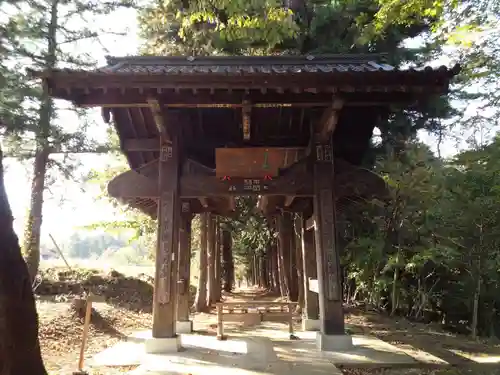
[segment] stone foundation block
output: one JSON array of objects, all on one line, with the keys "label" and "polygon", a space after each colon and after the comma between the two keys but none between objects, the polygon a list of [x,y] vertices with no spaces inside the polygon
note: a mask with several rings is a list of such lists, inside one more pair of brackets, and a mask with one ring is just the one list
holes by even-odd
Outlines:
[{"label": "stone foundation block", "polygon": [[177,321],[176,324],[176,333],[179,334],[183,334],[192,333],[193,331],[193,321],[189,321]]},{"label": "stone foundation block", "polygon": [[318,332],[316,336],[316,341],[317,349],[321,351],[339,351],[348,350],[353,347],[353,343],[352,336],[348,335],[328,335]]},{"label": "stone foundation block", "polygon": [[304,318],[303,320],[302,318],[302,330],[305,331],[319,331],[320,329],[320,320],[314,319],[308,319]]},{"label": "stone foundation block", "polygon": [[145,352],[149,354],[153,354],[172,353],[179,351],[181,347],[181,343],[180,336],[177,336],[173,338],[148,338],[145,342]]}]

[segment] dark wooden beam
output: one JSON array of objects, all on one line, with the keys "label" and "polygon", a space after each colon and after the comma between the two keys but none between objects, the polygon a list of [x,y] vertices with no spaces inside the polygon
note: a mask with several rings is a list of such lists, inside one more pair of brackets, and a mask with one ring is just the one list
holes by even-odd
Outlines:
[{"label": "dark wooden beam", "polygon": [[[78,106],[87,107],[99,106],[104,107],[150,107],[147,101],[148,96],[153,95],[166,106],[173,108],[195,107],[218,108],[242,108],[244,99],[250,101],[252,107],[273,107],[284,106],[307,107],[326,107],[332,104],[332,91],[313,93],[307,93],[303,92],[299,94],[287,91],[282,94],[270,91],[263,93],[259,90],[252,90],[248,93],[243,90],[216,90],[212,93],[208,90],[199,90],[195,96],[192,92],[177,91],[170,89],[164,89],[159,93],[153,89],[147,89],[143,90],[128,88],[125,93],[119,88],[105,90],[99,89],[93,89],[84,95],[74,95],[80,97],[74,101]],[[345,100],[345,106],[390,106],[396,98],[400,102],[406,102],[415,100],[415,95],[409,92],[399,92],[390,94],[375,90],[371,92],[345,92],[341,95]],[[76,94],[80,90],[72,89]],[[378,94],[375,99],[374,94]]]},{"label": "dark wooden beam", "polygon": [[181,177],[180,191],[181,197],[186,198],[205,196],[224,196],[247,195],[280,195],[311,196],[313,192],[312,176],[307,165],[306,159],[293,165],[287,169],[280,175],[269,180],[264,178],[257,179],[235,178],[231,178],[226,180],[213,176],[205,176],[187,175]]},{"label": "dark wooden beam", "polygon": [[318,135],[318,141],[322,142],[326,142],[330,139],[332,135],[335,130],[338,120],[340,111],[344,104],[343,100],[335,99],[330,106],[325,109],[317,127],[316,132]]}]

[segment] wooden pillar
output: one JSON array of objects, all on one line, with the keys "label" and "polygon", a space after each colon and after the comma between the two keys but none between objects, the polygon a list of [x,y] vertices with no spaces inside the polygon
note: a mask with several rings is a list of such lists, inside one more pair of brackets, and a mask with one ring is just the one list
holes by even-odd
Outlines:
[{"label": "wooden pillar", "polygon": [[169,145],[162,136],[159,165],[159,186],[160,196],[158,206],[158,229],[153,306],[153,320],[152,337],[157,338],[171,338],[176,337],[175,321],[177,298],[176,299],[177,283],[178,228],[180,213],[180,201],[178,193],[179,181],[179,144],[176,136]]},{"label": "wooden pillar", "polygon": [[177,322],[184,322],[189,321],[189,311],[190,289],[190,276],[191,254],[191,229],[192,213],[183,213],[180,219],[179,238],[179,242],[178,281],[178,292],[177,315]]},{"label": "wooden pillar", "polygon": [[311,287],[309,283],[309,279],[317,279],[316,251],[315,247],[314,234],[314,230],[306,230],[306,224],[304,219],[303,221],[301,230],[302,236],[302,258],[303,264],[304,300],[304,305],[303,318],[310,320],[319,320],[319,308],[318,293],[314,291],[311,291]]},{"label": "wooden pillar", "polygon": [[320,330],[323,335],[345,335],[342,302],[342,295],[339,253],[336,243],[334,184],[333,156],[330,144],[317,144],[316,149],[316,159],[314,167],[314,187],[315,191],[314,202],[316,253],[318,280],[320,323]]}]

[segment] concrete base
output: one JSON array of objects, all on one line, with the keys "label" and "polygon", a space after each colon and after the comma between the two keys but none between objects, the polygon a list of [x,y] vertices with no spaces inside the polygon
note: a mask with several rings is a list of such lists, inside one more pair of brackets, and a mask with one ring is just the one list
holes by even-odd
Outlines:
[{"label": "concrete base", "polygon": [[150,354],[174,353],[179,351],[181,347],[181,340],[179,336],[172,338],[148,338],[144,343],[144,347],[145,353]]},{"label": "concrete base", "polygon": [[176,324],[176,333],[179,334],[183,334],[192,333],[193,331],[193,322],[191,321],[177,321]]},{"label": "concrete base", "polygon": [[303,318],[305,319],[302,319],[302,330],[305,331],[319,331],[320,329],[320,320]]},{"label": "concrete base", "polygon": [[316,345],[318,350],[323,351],[340,351],[352,349],[353,345],[353,341],[352,336],[348,335],[326,335],[320,332],[317,332],[316,337]]}]

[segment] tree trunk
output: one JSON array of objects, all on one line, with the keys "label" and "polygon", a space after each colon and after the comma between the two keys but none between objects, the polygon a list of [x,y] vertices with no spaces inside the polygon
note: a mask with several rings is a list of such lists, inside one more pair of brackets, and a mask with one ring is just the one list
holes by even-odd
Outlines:
[{"label": "tree trunk", "polygon": [[393,275],[392,295],[391,297],[392,301],[391,302],[392,306],[390,316],[394,316],[398,308],[398,290],[397,285],[399,278],[399,260],[400,252],[399,249],[396,258],[396,262]]},{"label": "tree trunk", "polygon": [[2,163],[2,152],[0,148],[0,375],[17,375],[21,374],[40,375],[47,375],[42,361],[38,337],[38,319],[35,302],[31,286],[31,279],[25,262],[22,256],[18,240],[13,228],[13,219],[6,193],[4,183],[4,173]]},{"label": "tree trunk", "polygon": [[274,242],[270,247],[271,253],[271,271],[273,283],[273,287],[275,292],[280,292],[281,285],[279,276],[278,257],[278,250],[277,246]]},{"label": "tree trunk", "polygon": [[200,244],[199,267],[199,275],[198,279],[197,292],[195,300],[194,307],[196,312],[206,312],[207,310],[206,302],[207,292],[207,230],[208,232],[207,213],[202,213],[200,219]]},{"label": "tree trunk", "polygon": [[[31,193],[31,202],[24,234],[23,243],[24,247],[23,249],[27,264],[31,282],[35,279],[38,270],[40,259],[40,239],[42,220],[43,197],[45,186],[45,180],[50,151],[48,145],[51,121],[54,110],[53,101],[47,88],[42,91],[41,104],[38,112],[39,116],[38,127],[38,131],[36,135],[36,151],[34,163],[34,169]],[[58,14],[59,0],[54,0],[51,2],[50,17],[46,36],[47,46],[47,52],[45,60],[45,68],[50,71],[56,67],[57,57],[57,44]]]},{"label": "tree trunk", "polygon": [[300,311],[305,307],[304,292],[304,279],[302,252],[302,240],[301,236],[302,228],[302,220],[301,216],[298,216],[295,221],[295,246],[296,272],[298,284],[298,306]]},{"label": "tree trunk", "polygon": [[218,302],[221,300],[221,292],[222,288],[221,281],[221,246],[222,244],[220,223],[217,218],[216,224],[215,259],[215,265],[214,269],[215,279],[215,301]]},{"label": "tree trunk", "polygon": [[472,321],[471,328],[472,339],[477,339],[478,315],[479,308],[479,304],[481,289],[481,282],[482,280],[480,272],[480,262],[478,259],[477,263],[476,284],[475,292],[474,290],[474,292]]},{"label": "tree trunk", "polygon": [[222,264],[224,279],[224,285],[223,287],[226,292],[230,292],[232,289],[234,280],[234,266],[232,254],[231,241],[231,232],[224,230],[222,233]]},{"label": "tree trunk", "polygon": [[24,243],[23,250],[32,283],[37,274],[40,261],[40,242],[42,218],[43,198],[45,183],[46,170],[49,152],[46,148],[36,152],[34,163],[34,168],[32,185],[31,190],[31,201],[23,241]]},{"label": "tree trunk", "polygon": [[215,265],[215,261],[216,235],[215,231],[216,227],[215,222],[215,216],[211,214],[208,214],[208,246],[207,257],[208,279],[207,290],[208,292],[206,300],[206,305],[208,309],[212,304],[216,302],[216,288]]},{"label": "tree trunk", "polygon": [[296,251],[296,239],[294,227],[294,223],[292,220],[291,214],[290,216],[289,239],[290,244],[289,247],[289,260],[290,296],[290,300],[294,302],[298,301],[299,292],[298,281],[298,274],[296,260],[297,262]]},{"label": "tree trunk", "polygon": [[291,285],[290,278],[291,274],[290,253],[290,227],[291,221],[288,213],[284,213],[278,217],[278,231],[279,247],[280,275],[281,273],[280,280],[283,285],[282,292],[282,296],[290,299],[291,295]]}]

